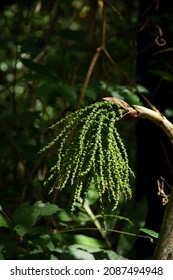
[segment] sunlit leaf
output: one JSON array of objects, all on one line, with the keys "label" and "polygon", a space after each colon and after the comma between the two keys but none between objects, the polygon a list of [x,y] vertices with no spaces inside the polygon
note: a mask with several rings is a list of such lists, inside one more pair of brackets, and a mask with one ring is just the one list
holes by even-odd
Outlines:
[{"label": "sunlit leaf", "polygon": [[144,228],[143,228],[138,229],[142,232],[143,232],[149,235],[150,236],[157,238],[158,238],[159,235],[160,234],[152,230]]},{"label": "sunlit leaf", "polygon": [[74,242],[81,245],[87,245],[85,246],[95,247],[99,248],[104,246],[104,244],[97,239],[92,237],[87,236],[82,234],[78,234],[74,235]]}]

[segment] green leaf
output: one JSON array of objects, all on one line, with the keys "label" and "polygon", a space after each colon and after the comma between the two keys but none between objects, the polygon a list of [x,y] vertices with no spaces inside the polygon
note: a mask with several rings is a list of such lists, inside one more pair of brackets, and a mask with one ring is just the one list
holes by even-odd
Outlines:
[{"label": "green leaf", "polygon": [[11,221],[8,216],[7,216],[3,210],[2,206],[0,204],[0,213],[1,211],[0,216],[0,227],[11,228],[13,227],[11,226],[13,226]]},{"label": "green leaf", "polygon": [[96,100],[97,98],[97,93],[95,89],[93,88],[88,88],[87,87],[85,96],[92,100]]},{"label": "green leaf", "polygon": [[162,78],[164,80],[172,82],[173,80],[173,75],[161,70],[155,69],[151,70],[153,71],[149,71],[156,76],[158,76]]},{"label": "green leaf", "polygon": [[158,238],[159,235],[160,234],[152,230],[144,228],[140,228],[139,230],[153,237]]},{"label": "green leaf", "polygon": [[[111,96],[125,100],[131,106],[135,104],[136,105],[142,105],[142,101],[141,103],[140,99],[136,93],[137,89],[138,91],[139,86],[135,88],[130,88],[126,86],[125,86],[116,85],[109,88],[109,93],[110,91]],[[141,88],[143,89],[142,86]],[[144,90],[143,91],[144,93]]]},{"label": "green leaf", "polygon": [[[109,214],[105,214],[105,217],[110,217],[118,219],[118,220],[122,220],[126,221],[133,226],[134,224],[129,218],[122,216],[118,215],[115,215],[111,214],[113,215]],[[96,217],[103,217],[101,215],[97,215]]]},{"label": "green leaf", "polygon": [[43,83],[36,91],[36,96],[39,98],[53,98],[60,97],[66,101],[72,106],[76,105],[77,99],[77,94],[75,86],[67,85],[68,84],[54,83]]},{"label": "green leaf", "polygon": [[98,247],[96,248],[104,247],[104,244],[95,238],[91,237],[81,234],[78,234],[74,235],[74,243],[81,244],[79,245],[84,245],[92,247]]},{"label": "green leaf", "polygon": [[136,238],[135,236],[131,236],[127,234],[121,234],[119,240],[117,247],[117,253],[124,256],[128,254],[133,248],[135,242],[139,233],[139,228],[143,227],[145,224],[146,217],[148,208],[147,207],[147,201],[145,197],[144,197],[136,204],[130,201],[129,203],[128,214],[129,220],[133,222],[133,225],[130,224],[132,223],[125,223],[121,229],[124,232],[130,232],[136,234]]},{"label": "green leaf", "polygon": [[127,259],[123,257],[115,252],[111,250],[99,250],[101,251],[94,252],[93,255],[96,260],[124,260]]},{"label": "green leaf", "polygon": [[36,63],[29,59],[23,59],[25,58],[21,59],[21,61],[25,67],[27,67],[28,68],[41,76],[39,77],[44,79],[46,78],[50,80],[57,81],[55,80],[59,79],[57,75],[53,72],[46,66],[41,64]]},{"label": "green leaf", "polygon": [[14,228],[14,232],[15,230],[17,234],[21,237],[22,237],[27,234],[30,230],[32,228],[25,226],[24,226],[20,224],[16,225]]},{"label": "green leaf", "polygon": [[51,228],[46,226],[34,227],[30,228],[32,227],[27,227],[20,224],[19,224],[15,226],[14,229],[18,235],[22,237],[27,234],[31,235],[29,236],[39,235],[48,234],[50,233],[52,229]]},{"label": "green leaf", "polygon": [[57,94],[61,95],[60,96],[65,98],[71,105],[75,105],[77,101],[77,95],[75,89],[75,88],[76,87],[65,84],[61,85],[63,84],[59,84],[57,90]]},{"label": "green leaf", "polygon": [[0,213],[0,227],[9,228],[10,228],[9,222],[7,218],[2,214],[4,213]]},{"label": "green leaf", "polygon": [[57,205],[53,204],[48,204],[44,206],[44,209],[43,207],[40,214],[43,216],[50,216],[54,214],[58,211],[59,211],[59,207]]},{"label": "green leaf", "polygon": [[28,233],[28,234],[33,236],[34,235],[39,235],[50,234],[50,233],[52,230],[52,228],[47,226],[42,226],[38,227],[35,227],[31,228],[29,232]]},{"label": "green leaf", "polygon": [[35,250],[35,252],[39,251],[39,252],[43,250],[51,250],[51,251],[55,249],[54,243],[52,241],[49,234],[45,234],[43,235],[42,235],[38,237],[36,235],[36,238],[33,238],[31,242],[32,244],[35,248],[34,252]]},{"label": "green leaf", "polygon": [[65,222],[69,222],[73,220],[73,216],[70,212],[69,214],[66,210],[61,209],[61,211],[60,211],[55,215],[57,216],[59,221]]},{"label": "green leaf", "polygon": [[40,209],[38,209],[38,208],[28,204],[29,203],[22,203],[15,211],[12,217],[12,221],[13,220],[15,224],[20,224],[27,227],[31,227],[35,225],[37,222],[40,216]]},{"label": "green leaf", "polygon": [[111,250],[107,250],[96,248],[91,247],[86,245],[74,244],[73,245],[67,246],[64,249],[61,253],[61,259],[70,259],[89,260],[125,260],[125,258],[119,255],[115,252]]},{"label": "green leaf", "polygon": [[89,188],[86,199],[86,203],[89,205],[93,205],[98,200],[99,196],[97,192],[94,188],[90,189]]},{"label": "green leaf", "polygon": [[84,248],[76,244],[72,245],[71,245],[65,248],[64,251],[61,256],[61,259],[68,260],[94,260],[94,258],[93,254],[87,251],[85,247]]},{"label": "green leaf", "polygon": [[38,209],[41,216],[50,216],[54,214],[61,209],[57,206],[58,205],[48,203],[44,203],[41,201],[37,201],[34,205],[35,208]]}]

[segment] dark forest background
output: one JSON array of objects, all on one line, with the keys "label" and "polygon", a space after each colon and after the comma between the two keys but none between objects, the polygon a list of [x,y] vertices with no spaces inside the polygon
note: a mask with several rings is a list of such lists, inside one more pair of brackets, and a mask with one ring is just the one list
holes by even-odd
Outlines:
[{"label": "dark forest background", "polygon": [[[131,105],[136,104],[148,107],[152,104],[160,110],[169,120],[173,121],[173,25],[171,1],[165,0],[126,1],[104,0],[64,0],[48,1],[44,0],[6,1],[0,0],[0,174],[0,259],[151,259],[165,208],[158,193],[158,184],[164,185],[164,189],[167,194],[173,184],[173,154],[169,141],[158,127],[146,120],[125,121],[119,125],[119,130],[128,152],[130,165],[137,175],[133,187],[133,200],[126,202],[122,201],[118,209],[112,212],[109,203],[105,201],[107,231],[100,229],[98,225],[102,224],[98,206],[98,196],[93,187],[88,194],[88,206],[79,205],[74,214],[70,213],[70,199],[67,189],[49,194],[49,189],[42,186],[56,157],[56,150],[50,153],[39,155],[38,151],[54,137],[54,132],[49,130],[49,126],[69,113],[100,100],[106,96],[121,98]],[[150,230],[148,235],[146,229]]]}]

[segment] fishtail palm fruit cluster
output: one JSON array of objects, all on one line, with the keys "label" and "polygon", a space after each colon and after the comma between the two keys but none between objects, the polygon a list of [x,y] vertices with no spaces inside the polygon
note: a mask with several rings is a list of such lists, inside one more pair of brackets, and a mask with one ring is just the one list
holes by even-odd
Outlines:
[{"label": "fishtail palm fruit cluster", "polygon": [[91,183],[94,185],[98,194],[101,208],[104,210],[104,203],[103,197],[107,197],[109,201],[113,201],[114,209],[117,207],[120,197],[123,195],[126,199],[131,197],[130,178],[134,174],[130,168],[127,153],[123,143],[116,128],[115,123],[122,118],[124,111],[117,103],[113,102],[102,101],[83,108],[68,115],[53,125],[52,125],[51,129],[55,129],[57,126],[60,127],[58,134],[50,143],[41,150],[42,153],[56,145],[57,152],[57,161],[50,171],[50,175],[45,182],[45,185],[52,181],[51,192],[56,188],[60,190],[64,188],[71,188],[73,195],[71,210],[73,211],[77,202],[82,199],[84,201]]}]

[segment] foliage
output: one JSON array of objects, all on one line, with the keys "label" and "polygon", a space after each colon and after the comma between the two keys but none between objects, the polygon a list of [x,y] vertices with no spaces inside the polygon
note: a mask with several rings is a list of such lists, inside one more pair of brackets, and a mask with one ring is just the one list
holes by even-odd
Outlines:
[{"label": "foliage", "polygon": [[[84,259],[124,259],[121,256],[109,249],[104,249],[105,245],[104,242],[101,242],[95,238],[84,235],[79,233],[72,236],[71,233],[75,228],[64,229],[68,226],[75,220],[76,226],[80,221],[81,219],[79,214],[83,215],[83,221],[90,222],[90,218],[86,213],[79,212],[78,216],[72,215],[56,205],[39,201],[32,205],[28,203],[23,203],[18,206],[10,219],[5,214],[1,208],[0,219],[1,236],[0,247],[1,251],[0,255],[0,259]],[[53,220],[55,225],[58,218],[59,222],[58,228],[53,230],[51,226],[51,221]]]},{"label": "foliage", "polygon": [[[130,104],[142,104],[141,95],[150,96],[145,88],[135,82],[136,45],[135,40],[138,18],[138,1],[105,1],[90,1],[78,0],[66,1],[16,0],[14,1],[1,1],[0,24],[3,31],[1,35],[0,61],[0,135],[1,139],[0,152],[0,196],[2,208],[0,214],[0,259],[117,259],[127,258],[130,253],[133,259],[138,255],[133,247],[140,229],[145,226],[147,207],[145,198],[138,204],[132,200],[125,204],[117,188],[124,190],[124,195],[131,196],[131,191],[135,194],[135,183],[132,179],[130,190],[128,177],[131,173],[129,166],[136,170],[135,156],[136,152],[135,133],[135,125],[130,122],[117,122],[123,112],[114,104],[100,103],[101,97],[112,96],[126,100]],[[48,186],[43,186],[52,166],[56,186],[57,178],[61,183],[62,192],[56,189],[49,195],[49,191],[53,184],[48,178]],[[99,204],[104,205],[106,230],[101,229],[102,221]],[[75,211],[69,214],[69,199],[75,192]],[[49,147],[49,142],[55,146],[38,155],[38,151],[44,146]],[[86,199],[85,204],[76,201],[84,191]],[[102,195],[107,191],[102,188],[103,180],[107,185],[108,196]],[[97,176],[91,180],[93,169],[97,170]],[[77,183],[83,190],[69,187]],[[85,180],[79,176],[79,171],[85,173]],[[83,165],[88,156],[90,165]],[[47,130],[54,122],[53,129]],[[166,112],[172,114],[172,108]],[[116,126],[122,138],[121,142]],[[112,195],[113,201],[107,201]],[[119,201],[118,208],[113,209]],[[78,139],[75,135],[81,135]],[[55,138],[56,142],[50,142]],[[71,148],[67,147],[71,142]],[[102,147],[100,140],[104,143]],[[69,161],[65,161],[66,156]]]}]

